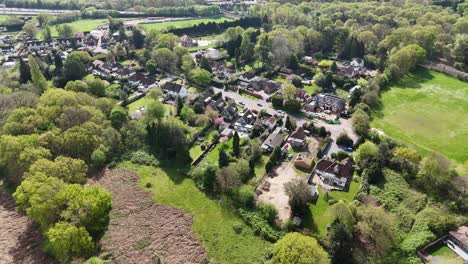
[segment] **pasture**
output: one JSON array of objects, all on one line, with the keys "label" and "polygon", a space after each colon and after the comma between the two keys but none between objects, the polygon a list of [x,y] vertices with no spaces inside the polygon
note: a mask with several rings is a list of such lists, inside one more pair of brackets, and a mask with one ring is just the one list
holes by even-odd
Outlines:
[{"label": "pasture", "polygon": [[389,90],[381,93],[382,108],[374,116],[372,127],[381,129],[388,135],[396,139],[415,146],[424,153],[435,151],[459,163],[465,163],[468,159],[468,84],[440,73],[421,68],[407,75],[398,82],[391,86]]}]

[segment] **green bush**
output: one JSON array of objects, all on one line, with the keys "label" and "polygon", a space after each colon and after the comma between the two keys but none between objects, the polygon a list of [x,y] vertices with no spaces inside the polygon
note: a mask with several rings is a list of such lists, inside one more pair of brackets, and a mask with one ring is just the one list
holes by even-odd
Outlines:
[{"label": "green bush", "polygon": [[242,220],[248,225],[252,227],[256,235],[258,235],[269,241],[274,242],[280,239],[284,235],[283,232],[275,230],[272,226],[270,226],[266,220],[261,217],[258,213],[241,209],[239,209],[239,213]]},{"label": "green bush", "polygon": [[236,234],[240,234],[242,232],[243,228],[243,224],[238,222],[237,222],[233,224],[232,227],[234,231]]},{"label": "green bush", "polygon": [[150,166],[157,166],[159,165],[159,161],[152,155],[144,151],[136,151],[131,154],[130,161],[135,164]]},{"label": "green bush", "polygon": [[275,207],[269,203],[259,202],[256,207],[256,211],[263,217],[263,219],[267,220],[269,224],[274,224],[278,216],[278,213]]}]

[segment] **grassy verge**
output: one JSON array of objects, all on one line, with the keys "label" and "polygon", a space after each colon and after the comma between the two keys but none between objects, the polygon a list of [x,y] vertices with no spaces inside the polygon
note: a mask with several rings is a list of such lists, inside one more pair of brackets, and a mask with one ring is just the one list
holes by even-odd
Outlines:
[{"label": "grassy verge", "polygon": [[174,167],[166,168],[158,168],[143,166],[137,166],[125,161],[118,166],[128,168],[135,170],[140,176],[140,184],[142,187],[149,182],[152,184],[152,188],[144,188],[151,192],[156,202],[162,204],[179,208],[193,216],[193,229],[203,244],[210,259],[215,260],[221,263],[248,263],[259,262],[265,251],[271,244],[254,235],[252,229],[244,225],[242,232],[238,234],[233,230],[233,225],[243,221],[231,211],[221,206],[217,200],[211,199],[197,188],[192,180],[187,178]]},{"label": "grassy verge", "polygon": [[[319,191],[319,196],[315,204],[310,204],[309,209],[306,214],[304,218],[304,227],[310,229],[315,233],[322,237],[326,234],[327,226],[330,222],[330,207],[331,207],[325,199],[324,190],[320,188]],[[353,201],[359,189],[361,178],[357,181],[352,181],[349,188],[348,192],[337,191],[333,191],[329,193],[328,198],[336,201],[343,200],[347,203]]]}]

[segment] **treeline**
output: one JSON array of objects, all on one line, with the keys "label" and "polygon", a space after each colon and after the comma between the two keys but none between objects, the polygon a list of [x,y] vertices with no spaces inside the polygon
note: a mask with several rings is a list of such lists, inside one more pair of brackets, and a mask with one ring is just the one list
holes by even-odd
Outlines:
[{"label": "treeline", "polygon": [[182,35],[186,34],[192,36],[197,36],[211,34],[219,34],[223,32],[228,28],[237,27],[247,28],[252,27],[257,28],[262,26],[262,20],[257,17],[246,17],[238,20],[232,21],[227,21],[219,23],[214,22],[202,23],[192,26],[193,27],[179,28],[169,30],[169,32],[178,35]]},{"label": "treeline", "polygon": [[196,4],[196,3],[190,0],[111,0],[105,1],[83,0],[78,1],[66,0],[62,1],[50,0],[5,0],[4,3],[6,7],[28,8],[53,9],[57,9],[62,10],[66,9],[73,10],[78,10],[89,7],[94,7],[100,9],[115,9],[122,10],[137,9],[141,8],[142,9],[150,7],[171,7],[190,6]]}]

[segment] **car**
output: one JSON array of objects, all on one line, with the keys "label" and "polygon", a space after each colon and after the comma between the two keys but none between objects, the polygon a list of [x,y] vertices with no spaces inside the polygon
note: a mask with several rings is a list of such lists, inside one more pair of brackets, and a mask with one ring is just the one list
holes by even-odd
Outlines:
[{"label": "car", "polygon": [[239,102],[240,105],[245,106],[245,103],[243,102]]},{"label": "car", "polygon": [[345,147],[344,149],[346,150],[344,151],[351,152],[353,151],[353,148],[349,147]]},{"label": "car", "polygon": [[263,107],[263,105],[259,103],[257,103],[257,106],[262,107]]}]

